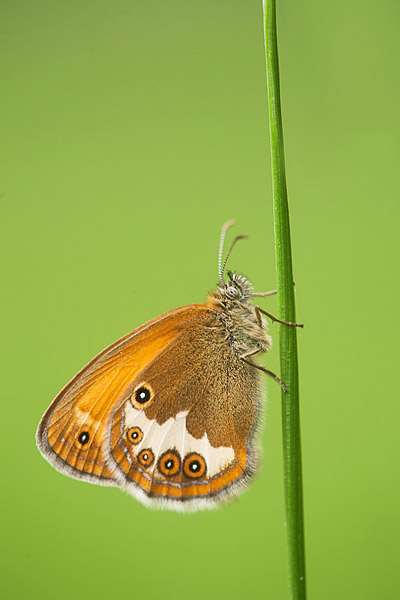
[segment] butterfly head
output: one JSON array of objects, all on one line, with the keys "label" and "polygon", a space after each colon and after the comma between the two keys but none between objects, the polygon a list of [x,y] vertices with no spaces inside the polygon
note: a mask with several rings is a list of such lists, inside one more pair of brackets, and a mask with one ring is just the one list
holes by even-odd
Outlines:
[{"label": "butterfly head", "polygon": [[220,282],[216,289],[208,295],[207,302],[212,307],[217,310],[221,310],[228,313],[242,313],[243,309],[247,313],[252,305],[253,287],[251,283],[245,276],[238,273],[229,271],[227,281]]},{"label": "butterfly head", "polygon": [[226,302],[239,303],[239,304],[252,301],[251,300],[253,292],[253,287],[249,280],[245,276],[235,272],[228,271],[228,281],[223,281],[218,287],[218,289],[221,299]]}]

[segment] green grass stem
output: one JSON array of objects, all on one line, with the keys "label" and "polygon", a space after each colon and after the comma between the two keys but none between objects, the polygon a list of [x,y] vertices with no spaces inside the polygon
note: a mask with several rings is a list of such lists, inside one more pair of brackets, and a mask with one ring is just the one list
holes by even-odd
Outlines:
[{"label": "green grass stem", "polygon": [[[282,392],[282,417],[283,439],[284,479],[288,549],[288,561],[290,596],[291,600],[302,600],[306,598],[303,503],[299,400],[298,362],[297,355],[297,328],[280,324],[280,355],[281,377],[287,388],[287,393]],[[296,321],[288,202],[287,195],[282,121],[280,97],[279,68],[276,23],[276,0],[264,0],[264,17],[270,136],[272,171],[275,242],[279,319],[292,322]]]}]

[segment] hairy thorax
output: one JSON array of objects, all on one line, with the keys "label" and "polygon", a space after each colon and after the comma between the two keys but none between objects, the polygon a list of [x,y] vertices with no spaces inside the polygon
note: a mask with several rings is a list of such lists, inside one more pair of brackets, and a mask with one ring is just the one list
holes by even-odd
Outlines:
[{"label": "hairy thorax", "polygon": [[255,307],[252,303],[253,287],[247,278],[237,273],[228,273],[229,281],[222,284],[214,291],[208,295],[207,304],[216,311],[226,331],[226,338],[229,344],[241,355],[258,351],[262,353],[271,348],[271,337],[266,333],[267,325],[266,320],[260,318],[260,324],[257,319]]}]

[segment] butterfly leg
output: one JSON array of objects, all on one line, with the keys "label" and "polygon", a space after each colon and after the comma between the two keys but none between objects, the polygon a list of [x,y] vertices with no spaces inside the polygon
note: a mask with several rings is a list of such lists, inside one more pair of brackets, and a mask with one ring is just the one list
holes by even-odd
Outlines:
[{"label": "butterfly leg", "polygon": [[277,318],[270,313],[262,309],[258,306],[256,304],[255,309],[255,310],[257,321],[260,327],[262,327],[262,323],[261,314],[263,314],[270,318],[273,322],[277,322],[279,323],[297,327],[299,327],[303,328],[304,326],[303,324],[285,321]]},{"label": "butterfly leg", "polygon": [[277,289],[266,292],[259,293],[255,292],[251,295],[254,297],[264,297],[271,296],[277,294]]},{"label": "butterfly leg", "polygon": [[260,365],[254,363],[246,359],[260,352],[260,348],[257,348],[254,350],[246,353],[240,356],[241,359],[248,364],[260,370],[275,380],[280,385],[284,392],[287,392],[287,389],[281,379],[275,374],[271,371]]},{"label": "butterfly leg", "polygon": [[[277,293],[277,289],[273,290],[266,292],[259,293],[255,292],[251,295],[254,297],[266,297],[274,295],[278,294]],[[293,285],[295,285],[295,283],[293,280]]]}]

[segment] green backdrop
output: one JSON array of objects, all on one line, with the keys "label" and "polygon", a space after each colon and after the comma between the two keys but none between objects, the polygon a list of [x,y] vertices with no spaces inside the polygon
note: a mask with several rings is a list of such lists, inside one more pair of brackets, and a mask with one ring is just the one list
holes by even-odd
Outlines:
[{"label": "green backdrop", "polygon": [[[279,387],[269,380],[261,471],[248,492],[218,511],[185,515],[151,511],[117,489],[93,486],[67,478],[53,470],[36,451],[34,433],[41,415],[61,387],[100,349],[155,315],[183,304],[202,301],[217,281],[217,249],[220,224],[235,217],[235,233],[248,233],[250,238],[236,247],[229,266],[245,273],[260,291],[275,287],[271,186],[261,1],[67,0],[3,0],[0,4],[2,37],[1,231],[2,289],[2,528],[1,585],[3,598],[144,598],[287,598]],[[298,319],[306,324],[299,336],[308,587],[311,600],[399,598],[398,556],[399,522],[397,351],[399,332],[395,324],[398,300],[398,221],[399,107],[398,46],[399,3],[351,0],[345,4],[309,0],[299,3],[278,0],[282,93]],[[264,363],[279,371],[277,342]],[[266,310],[276,311],[276,299],[265,300]]]}]

